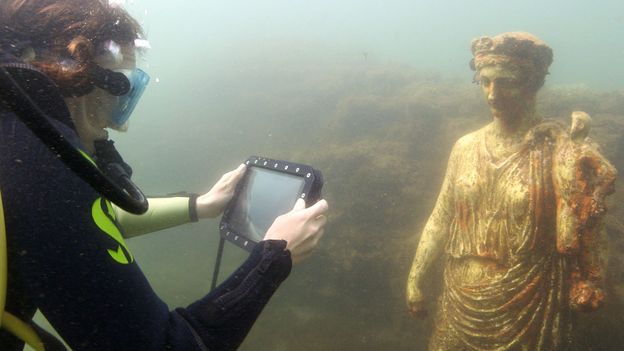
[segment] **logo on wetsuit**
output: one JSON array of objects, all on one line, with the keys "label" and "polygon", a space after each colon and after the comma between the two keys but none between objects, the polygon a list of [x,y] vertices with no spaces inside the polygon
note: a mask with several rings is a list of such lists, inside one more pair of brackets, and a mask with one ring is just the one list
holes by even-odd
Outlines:
[{"label": "logo on wetsuit", "polygon": [[133,257],[124,241],[123,237],[119,228],[117,227],[115,214],[109,201],[105,199],[99,198],[94,201],[92,208],[92,216],[95,223],[99,228],[101,230],[114,240],[118,245],[116,249],[107,249],[110,256],[117,262],[121,264],[128,264],[134,261]]}]

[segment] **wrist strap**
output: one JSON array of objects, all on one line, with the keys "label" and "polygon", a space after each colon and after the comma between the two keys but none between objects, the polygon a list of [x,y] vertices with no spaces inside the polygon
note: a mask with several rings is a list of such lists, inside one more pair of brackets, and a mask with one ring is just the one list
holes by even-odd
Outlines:
[{"label": "wrist strap", "polygon": [[189,194],[189,217],[191,222],[198,222],[199,218],[198,219],[197,208],[197,198],[200,196],[197,194],[191,193],[193,194]]}]

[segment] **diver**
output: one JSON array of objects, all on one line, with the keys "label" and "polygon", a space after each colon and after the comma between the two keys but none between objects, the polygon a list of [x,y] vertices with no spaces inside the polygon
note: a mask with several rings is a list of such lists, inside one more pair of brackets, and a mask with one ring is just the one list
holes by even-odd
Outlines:
[{"label": "diver", "polygon": [[[250,256],[230,277],[209,294],[186,307],[172,310],[156,295],[124,241],[128,237],[220,215],[233,194],[234,189],[246,168],[242,165],[221,177],[207,193],[144,199],[136,189],[125,186],[117,193],[106,186],[96,189],[96,181],[74,171],[86,168],[82,162],[64,154],[63,143],[70,143],[89,162],[118,179],[129,179],[131,171],[108,139],[106,129],[126,130],[128,119],[150,77],[136,66],[135,57],[144,37],[140,25],[122,8],[106,0],[3,0],[0,6],[0,81],[18,80],[32,102],[42,110],[58,135],[23,117],[17,100],[4,99],[0,104],[0,186],[6,232],[8,264],[8,288],[2,321],[11,316],[29,325],[36,311],[40,310],[72,350],[234,350],[239,346],[265,305],[291,270],[291,265],[309,256],[324,233],[328,205],[324,199],[307,208],[301,199],[292,211],[277,218]],[[0,335],[0,350],[21,350],[25,342],[2,329]],[[101,195],[108,192],[122,199],[131,195],[134,207]],[[55,350],[64,348],[51,341],[37,349]],[[44,344],[49,339],[44,331],[32,324]],[[49,143],[60,143],[52,147],[42,141],[49,135]]]}]

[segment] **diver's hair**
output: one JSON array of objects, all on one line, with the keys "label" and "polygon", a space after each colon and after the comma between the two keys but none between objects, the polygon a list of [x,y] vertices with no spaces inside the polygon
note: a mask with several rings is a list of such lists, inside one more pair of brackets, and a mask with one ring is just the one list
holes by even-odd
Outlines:
[{"label": "diver's hair", "polygon": [[486,66],[496,64],[507,65],[520,70],[525,77],[529,88],[536,92],[544,85],[546,75],[548,74],[548,69],[553,60],[553,53],[551,48],[541,40],[532,34],[524,32],[508,32],[492,37],[481,37],[473,40],[471,47],[474,58],[470,63],[471,69],[478,71],[475,78],[478,82],[478,73],[480,69]]},{"label": "diver's hair", "polygon": [[120,45],[134,44],[134,40],[143,36],[143,32],[139,23],[120,6],[109,5],[108,0],[1,0],[0,5],[0,32],[5,42],[21,43],[22,47],[29,47],[34,49],[36,53],[35,59],[30,63],[50,77],[66,95],[80,95],[93,89],[93,83],[88,74],[89,69],[107,41],[111,40]]}]

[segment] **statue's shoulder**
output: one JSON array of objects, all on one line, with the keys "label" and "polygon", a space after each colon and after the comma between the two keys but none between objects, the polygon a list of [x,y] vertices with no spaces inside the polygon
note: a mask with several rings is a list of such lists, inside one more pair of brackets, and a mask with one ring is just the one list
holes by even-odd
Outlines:
[{"label": "statue's shoulder", "polygon": [[477,146],[481,144],[484,139],[486,132],[489,127],[489,124],[479,129],[469,133],[459,138],[456,142],[453,148],[455,152],[461,152],[468,149],[473,149]]}]

